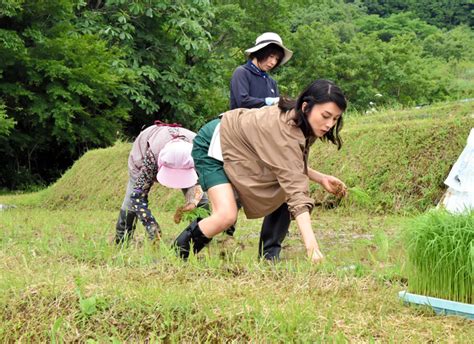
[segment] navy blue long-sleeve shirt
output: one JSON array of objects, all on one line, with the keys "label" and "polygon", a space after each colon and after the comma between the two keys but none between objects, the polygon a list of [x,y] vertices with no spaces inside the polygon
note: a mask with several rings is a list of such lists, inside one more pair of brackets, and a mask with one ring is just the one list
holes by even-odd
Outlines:
[{"label": "navy blue long-sleeve shirt", "polygon": [[265,106],[265,97],[279,97],[279,93],[276,81],[271,78],[267,73],[263,72],[249,60],[247,63],[241,66],[237,67],[232,76],[230,88],[230,109],[241,108],[259,108]]}]

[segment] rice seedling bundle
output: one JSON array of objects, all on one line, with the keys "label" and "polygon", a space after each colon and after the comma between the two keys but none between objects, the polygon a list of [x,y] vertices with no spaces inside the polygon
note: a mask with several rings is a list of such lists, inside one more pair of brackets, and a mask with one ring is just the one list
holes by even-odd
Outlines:
[{"label": "rice seedling bundle", "polygon": [[410,292],[430,296],[466,303],[473,303],[474,263],[474,211],[459,215],[453,215],[443,210],[431,211],[412,220],[407,226],[405,232],[405,241],[408,254],[407,272],[408,276],[408,288]]},{"label": "rice seedling bundle", "polygon": [[371,197],[362,189],[358,187],[351,187],[349,188],[348,189],[348,196],[346,197],[348,206],[349,205],[354,205],[356,204],[361,206],[365,206],[367,207],[371,205],[372,201]]}]

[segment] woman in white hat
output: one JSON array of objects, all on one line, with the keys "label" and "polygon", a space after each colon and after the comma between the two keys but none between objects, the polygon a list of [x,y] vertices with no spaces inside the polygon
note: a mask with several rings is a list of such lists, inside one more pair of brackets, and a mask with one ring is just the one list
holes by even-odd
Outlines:
[{"label": "woman in white hat", "polygon": [[[283,45],[281,37],[277,33],[267,32],[257,37],[255,45],[245,51],[249,58],[246,64],[237,67],[232,76],[230,88],[230,109],[241,108],[260,108],[278,103],[279,99],[279,92],[276,81],[269,76],[268,72],[285,63],[292,57],[293,53]],[[290,215],[286,204],[283,205],[272,213],[266,216],[262,224],[259,247],[259,256],[270,260],[278,259],[281,248],[281,244],[287,233],[290,222]],[[232,236],[235,228],[233,225],[225,232]]]},{"label": "woman in white hat", "polygon": [[272,105],[278,103],[279,93],[276,82],[267,73],[279,66],[285,63],[292,57],[293,53],[283,45],[281,37],[277,33],[268,32],[261,35],[256,39],[255,46],[244,51],[250,57],[246,64],[237,67],[232,76],[230,88],[230,109],[241,108],[259,108],[268,105]]}]

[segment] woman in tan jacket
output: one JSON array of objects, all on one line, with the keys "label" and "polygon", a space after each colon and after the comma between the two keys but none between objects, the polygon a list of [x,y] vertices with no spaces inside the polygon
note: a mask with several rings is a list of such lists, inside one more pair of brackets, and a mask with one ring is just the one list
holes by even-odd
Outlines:
[{"label": "woman in tan jacket", "polygon": [[201,187],[207,192],[212,206],[212,213],[210,217],[194,221],[179,235],[174,244],[181,257],[187,258],[192,244],[194,253],[198,252],[216,235],[226,229],[237,220],[237,208],[234,191],[235,189],[247,217],[251,219],[262,217],[271,213],[286,203],[292,218],[296,220],[309,257],[315,262],[319,262],[323,257],[311,227],[310,213],[315,205],[309,194],[309,180],[319,183],[329,192],[343,196],[346,192],[346,186],[337,178],[317,172],[307,166],[310,146],[318,139],[331,142],[340,148],[342,144],[339,134],[343,121],[342,115],[347,106],[344,94],[334,83],[326,80],[316,80],[303,91],[296,101],[285,99],[280,100],[278,105],[256,109],[235,109],[222,114],[220,118],[207,123],[198,133],[193,142],[192,154]]}]

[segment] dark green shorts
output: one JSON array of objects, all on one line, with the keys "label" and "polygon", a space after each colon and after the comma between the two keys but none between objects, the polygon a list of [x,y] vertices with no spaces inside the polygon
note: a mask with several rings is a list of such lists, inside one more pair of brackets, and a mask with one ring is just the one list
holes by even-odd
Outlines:
[{"label": "dark green shorts", "polygon": [[214,186],[221,184],[231,183],[225,173],[223,163],[220,161],[208,156],[208,152],[211,140],[216,126],[220,123],[220,119],[215,119],[203,126],[199,131],[193,141],[192,157],[193,157],[195,168],[199,178],[199,183],[204,191],[205,191]]}]

